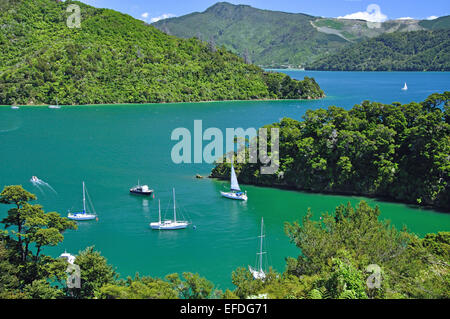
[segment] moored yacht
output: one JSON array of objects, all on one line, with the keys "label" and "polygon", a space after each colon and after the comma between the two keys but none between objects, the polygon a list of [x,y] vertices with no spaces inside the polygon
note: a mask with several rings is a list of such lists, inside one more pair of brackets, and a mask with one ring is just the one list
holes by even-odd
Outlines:
[{"label": "moored yacht", "polygon": [[231,184],[230,188],[231,192],[220,192],[223,197],[235,200],[248,201],[247,192],[242,192],[239,186],[236,174],[234,168],[233,164],[231,164]]},{"label": "moored yacht", "polygon": [[86,194],[87,192],[84,181],[83,183],[83,211],[74,213],[69,212],[68,215],[68,219],[76,221],[87,221],[97,219],[97,215],[95,213],[95,210],[90,199],[88,194],[87,194],[91,209],[94,213],[89,212],[87,211],[86,198]]},{"label": "moored yacht", "polygon": [[159,218],[158,222],[151,223],[150,226],[153,230],[174,230],[183,229],[187,228],[190,223],[187,221],[181,221],[177,220],[176,210],[175,193],[175,189],[173,189],[173,199],[174,203],[173,210],[174,211],[173,220],[164,220],[164,222],[161,218],[161,214],[160,201],[159,202]]}]

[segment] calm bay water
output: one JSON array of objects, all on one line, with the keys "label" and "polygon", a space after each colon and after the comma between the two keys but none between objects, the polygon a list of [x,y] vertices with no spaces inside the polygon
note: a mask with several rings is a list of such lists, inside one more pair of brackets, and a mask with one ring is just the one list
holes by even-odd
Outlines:
[{"label": "calm bay water", "polygon": [[[255,264],[261,217],[265,217],[268,263],[279,271],[284,271],[285,257],[298,255],[298,249],[290,243],[283,230],[284,222],[301,221],[309,206],[317,216],[322,212],[331,212],[338,204],[350,202],[354,205],[363,199],[381,208],[383,218],[390,219],[398,228],[404,225],[422,237],[425,233],[450,230],[450,215],[397,203],[388,203],[360,197],[337,196],[287,191],[243,185],[249,196],[247,204],[220,198],[219,190],[227,189],[229,183],[210,179],[196,180],[195,174],[208,175],[213,165],[207,164],[176,165],[171,162],[171,149],[175,143],[170,138],[173,129],[183,127],[193,130],[193,120],[203,120],[203,128],[216,127],[224,130],[228,127],[259,127],[286,117],[300,119],[306,110],[335,105],[348,109],[366,99],[385,103],[421,101],[434,92],[449,90],[450,73],[414,73],[316,72],[284,71],[295,78],[302,79],[305,75],[314,77],[327,94],[327,98],[319,101],[278,101],[106,106],[68,106],[56,111],[43,107],[23,107],[19,110],[12,110],[8,107],[0,107],[0,185],[20,184],[38,196],[38,201],[46,211],[58,211],[65,216],[68,209],[81,207],[81,182],[85,181],[100,221],[80,223],[78,231],[70,231],[65,234],[65,241],[57,247],[46,249],[46,253],[56,257],[65,250],[74,253],[94,244],[123,277],[137,273],[162,277],[169,273],[196,272],[212,281],[221,289],[232,288],[231,272],[238,267]],[[170,204],[172,186],[176,189],[177,203],[197,228],[168,232],[151,231],[149,222],[157,220],[157,200],[161,199],[162,212],[171,215]],[[130,196],[127,189],[136,184],[138,179],[156,190],[156,199]],[[57,192],[41,191],[30,184],[29,180],[34,174],[50,184]],[[0,218],[6,214],[7,206],[0,207]],[[404,82],[408,83],[409,91],[401,92]]]}]

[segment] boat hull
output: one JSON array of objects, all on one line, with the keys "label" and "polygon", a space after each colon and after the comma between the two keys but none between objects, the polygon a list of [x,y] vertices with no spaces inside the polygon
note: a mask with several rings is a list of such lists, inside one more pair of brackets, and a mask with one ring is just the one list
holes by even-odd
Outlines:
[{"label": "boat hull", "polygon": [[262,269],[258,271],[259,270],[254,269],[250,266],[249,265],[249,270],[251,273],[254,279],[258,280],[262,280],[264,281],[266,277],[266,275],[264,271]]},{"label": "boat hull", "polygon": [[150,226],[153,230],[173,230],[184,229],[188,227],[189,223],[185,222],[177,222],[175,223],[151,223]]},{"label": "boat hull", "polygon": [[70,214],[68,215],[68,219],[76,221],[85,221],[94,220],[98,217],[95,215],[94,215],[79,213],[81,214]]},{"label": "boat hull", "polygon": [[130,190],[130,193],[135,195],[150,196],[153,194],[153,191],[144,192],[140,191],[138,191]]},{"label": "boat hull", "polygon": [[247,201],[248,199],[247,195],[246,194],[242,194],[240,195],[236,193],[231,193],[221,192],[221,195],[226,198],[236,200]]}]

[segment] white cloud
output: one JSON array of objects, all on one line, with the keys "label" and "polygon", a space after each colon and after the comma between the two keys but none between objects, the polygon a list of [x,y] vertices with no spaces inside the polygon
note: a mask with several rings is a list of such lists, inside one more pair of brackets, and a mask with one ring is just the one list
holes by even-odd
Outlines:
[{"label": "white cloud", "polygon": [[167,14],[163,14],[160,16],[151,18],[150,21],[150,23],[154,23],[161,20],[169,18],[175,17],[176,15],[168,13]]},{"label": "white cloud", "polygon": [[338,19],[356,19],[363,20],[371,22],[383,22],[387,20],[387,15],[383,14],[381,11],[380,7],[376,4],[371,4],[367,7],[366,11],[363,11],[357,12],[343,16],[338,17]]},{"label": "white cloud", "polygon": [[141,14],[141,20],[142,20],[148,23],[154,23],[161,20],[173,17],[177,16],[176,15],[169,13],[163,14],[157,17],[150,17],[150,14],[147,12],[145,12]]},{"label": "white cloud", "polygon": [[408,17],[402,17],[400,18],[395,19],[397,20],[414,20],[414,18]]},{"label": "white cloud", "polygon": [[438,18],[438,16],[431,16],[426,18],[428,20],[433,20]]}]

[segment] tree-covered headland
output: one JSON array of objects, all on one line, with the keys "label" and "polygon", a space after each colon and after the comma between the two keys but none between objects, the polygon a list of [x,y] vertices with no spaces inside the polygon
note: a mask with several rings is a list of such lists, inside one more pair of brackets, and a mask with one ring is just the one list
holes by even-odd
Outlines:
[{"label": "tree-covered headland", "polygon": [[[279,144],[280,163],[278,172],[273,175],[260,175],[260,164],[247,163],[235,164],[236,172],[241,183],[288,188],[317,192],[336,193],[380,197],[413,204],[433,206],[450,212],[450,91],[442,94],[433,94],[421,103],[412,102],[408,104],[393,103],[387,104],[365,101],[349,110],[334,106],[327,109],[308,110],[301,121],[285,118],[278,123],[266,126],[269,133],[271,128],[280,128]],[[225,163],[215,165],[210,176],[223,179],[230,179],[230,164]]]},{"label": "tree-covered headland", "polygon": [[91,246],[79,252],[75,260],[81,271],[81,288],[68,288],[66,284],[68,263],[63,259],[46,256],[40,252],[46,246],[54,246],[63,241],[64,233],[76,228],[76,224],[54,212],[46,213],[40,205],[32,204],[36,197],[19,186],[6,186],[0,194],[0,201],[7,210],[6,217],[0,222],[4,227],[0,234],[0,299],[7,299],[222,299],[240,299],[263,297],[274,299],[349,299],[450,298],[450,232],[441,232],[420,238],[404,229],[399,231],[387,221],[381,220],[379,208],[370,208],[364,201],[353,207],[349,204],[338,206],[332,214],[322,214],[320,219],[309,210],[301,222],[285,223],[285,233],[300,250],[297,258],[287,257],[285,270],[280,274],[271,268],[265,281],[255,280],[246,268],[239,267],[230,276],[235,289],[223,291],[217,289],[213,283],[196,273],[170,274],[163,278],[137,275],[123,279],[99,252]]},{"label": "tree-covered headland", "polygon": [[450,55],[449,51],[450,41],[450,30],[446,29],[428,31],[428,30],[409,32],[396,32],[383,34],[377,37],[369,39],[349,45],[333,53],[318,58],[307,66],[308,69],[328,71],[450,71]]},{"label": "tree-covered headland", "polygon": [[[76,1],[59,2],[54,0],[0,0],[0,105],[33,105],[58,103],[65,105],[182,102],[232,100],[279,99],[315,99],[323,97],[324,93],[312,77],[298,82],[283,74],[267,72],[221,47],[196,39],[183,39],[168,35],[149,25],[128,15],[107,9],[98,9]],[[71,3],[80,7],[80,28],[69,28],[67,22],[73,12],[65,11]]]}]

